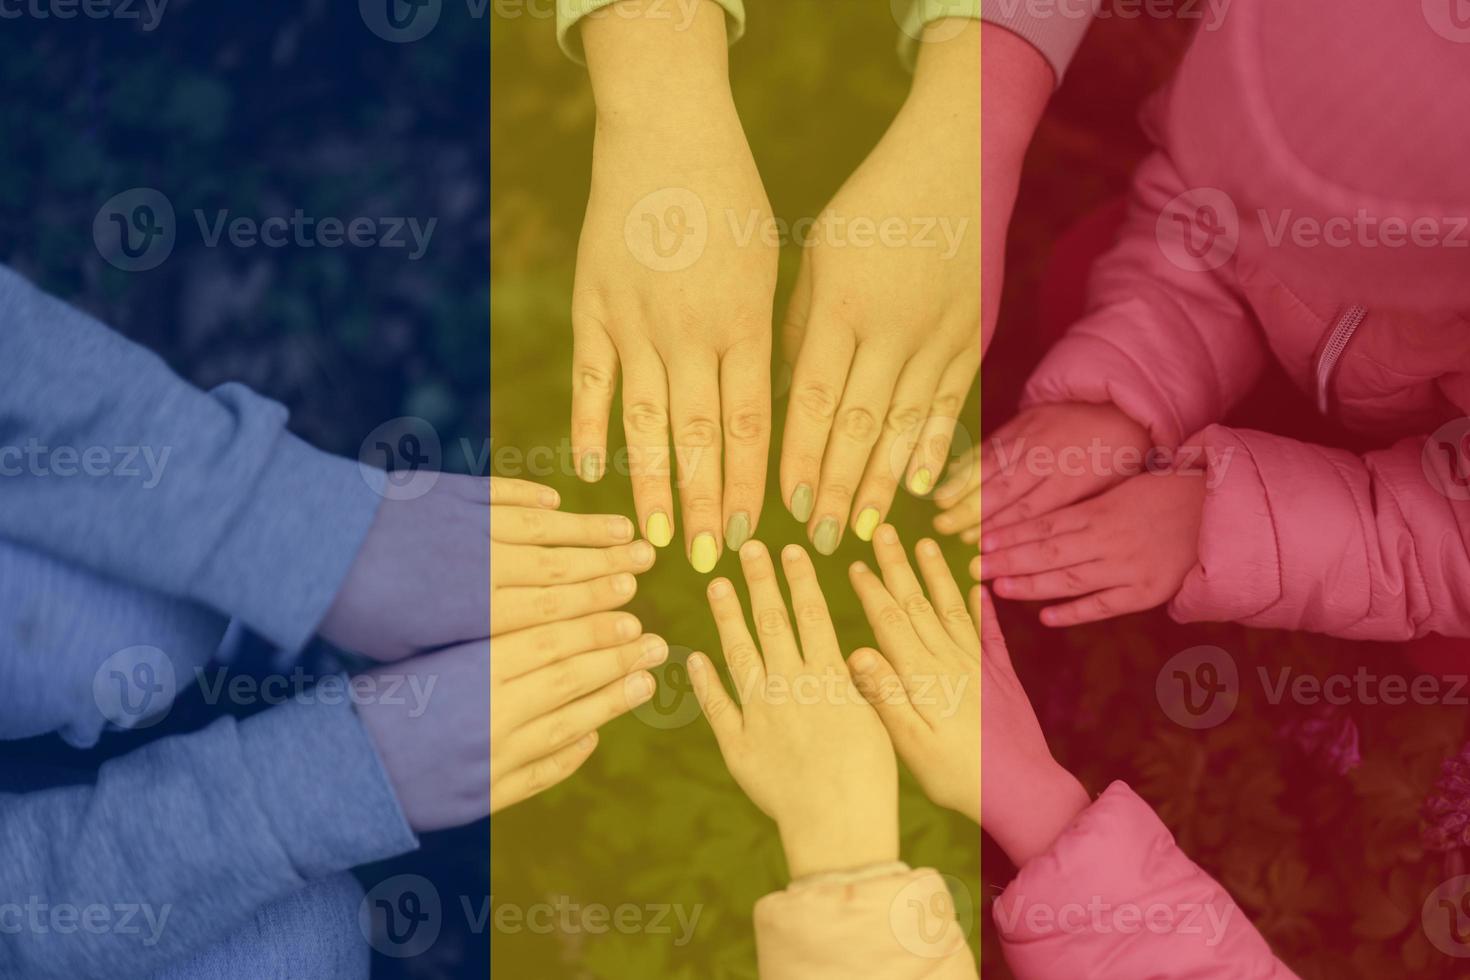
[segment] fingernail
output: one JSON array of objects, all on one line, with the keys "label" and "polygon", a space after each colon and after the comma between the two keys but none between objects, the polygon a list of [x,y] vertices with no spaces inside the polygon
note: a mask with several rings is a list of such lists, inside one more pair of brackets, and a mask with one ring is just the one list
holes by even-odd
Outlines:
[{"label": "fingernail", "polygon": [[876,508],[868,507],[860,512],[854,524],[854,530],[859,539],[863,541],[870,541],[879,523],[881,516]]},{"label": "fingernail", "polygon": [[599,453],[593,452],[588,452],[583,454],[579,462],[579,475],[585,482],[596,482],[601,476],[601,457]]},{"label": "fingernail", "polygon": [[979,546],[982,551],[993,551],[996,547],[996,540],[995,536],[985,536],[980,539]]},{"label": "fingernail", "polygon": [[896,529],[891,525],[883,525],[877,532],[876,536],[881,543],[888,544],[898,544],[898,537]]},{"label": "fingernail", "polygon": [[797,486],[791,498],[790,509],[793,516],[797,521],[804,523],[810,519],[813,510],[814,500],[812,488],[808,484],[802,483]]},{"label": "fingernail", "polygon": [[837,550],[840,534],[839,525],[834,518],[828,517],[819,522],[813,538],[813,543],[817,551],[825,556],[829,556]]},{"label": "fingernail", "polygon": [[597,739],[597,735],[595,731],[582,737],[576,744],[576,750],[584,752],[589,751],[596,745]]},{"label": "fingernail", "polygon": [[648,541],[638,541],[631,546],[631,557],[638,566],[643,567],[649,566],[655,561],[655,550]]},{"label": "fingernail", "polygon": [[549,508],[557,508],[560,504],[560,496],[558,492],[550,488],[541,488],[538,499],[542,505]]},{"label": "fingernail", "polygon": [[633,523],[624,517],[619,516],[608,519],[608,529],[612,538],[622,541],[630,540],[633,536]]},{"label": "fingernail", "polygon": [[708,594],[712,597],[717,598],[723,598],[730,594],[732,588],[727,579],[720,578],[713,581],[707,590]]},{"label": "fingernail", "polygon": [[738,551],[743,544],[750,538],[750,522],[749,515],[744,512],[737,512],[729,518],[725,533],[727,547],[733,551]]},{"label": "fingernail", "polygon": [[641,623],[635,616],[624,616],[619,619],[617,627],[617,633],[620,639],[630,640],[637,636],[641,629]]},{"label": "fingernail", "polygon": [[640,668],[649,668],[657,666],[665,662],[668,655],[668,645],[662,638],[655,636],[648,636],[643,643],[643,652],[635,667]]},{"label": "fingernail", "polygon": [[714,535],[708,532],[702,532],[695,539],[692,546],[690,556],[691,563],[695,570],[702,574],[706,574],[713,570],[718,561],[720,550],[719,545]]},{"label": "fingernail", "polygon": [[933,489],[934,479],[930,468],[924,467],[915,472],[910,480],[909,487],[912,494],[921,496],[929,493]]},{"label": "fingernail", "polygon": [[661,548],[668,546],[672,540],[673,533],[669,518],[660,510],[651,515],[647,521],[646,538],[655,546]]},{"label": "fingernail", "polygon": [[686,662],[688,670],[692,673],[697,674],[702,672],[705,668],[705,661],[703,655],[695,653],[688,657]]},{"label": "fingernail", "polygon": [[632,706],[636,706],[645,702],[651,697],[654,689],[654,681],[651,675],[645,673],[641,673],[629,677],[625,683],[625,696],[628,703]]},{"label": "fingernail", "polygon": [[783,560],[788,563],[794,563],[800,561],[804,555],[802,548],[798,545],[794,544],[789,544],[783,548],[782,553]]},{"label": "fingernail", "polygon": [[849,659],[849,664],[854,670],[864,673],[871,671],[875,665],[875,654],[870,650],[863,649],[855,652]]},{"label": "fingernail", "polygon": [[615,576],[612,583],[614,591],[617,595],[626,597],[633,595],[636,589],[636,579],[630,574],[623,573]]},{"label": "fingernail", "polygon": [[975,557],[971,562],[969,566],[971,577],[979,581],[981,577],[981,561],[979,557]]}]

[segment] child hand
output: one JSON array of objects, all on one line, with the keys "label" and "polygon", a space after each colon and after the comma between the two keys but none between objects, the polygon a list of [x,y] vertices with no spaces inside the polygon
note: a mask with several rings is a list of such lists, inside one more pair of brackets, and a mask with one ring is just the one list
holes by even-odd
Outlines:
[{"label": "child hand", "polygon": [[1205,473],[1191,470],[1173,470],[1166,473],[1139,475],[1092,499],[1040,517],[985,532],[981,542],[983,576],[1002,597],[1021,600],[1047,600],[1083,596],[1074,601],[1043,608],[1040,621],[1049,626],[1072,626],[1153,608],[1173,598],[1198,558],[1198,539],[1205,493]]},{"label": "child hand", "polygon": [[885,524],[875,533],[874,548],[882,580],[860,562],[852,566],[849,573],[883,655],[867,648],[856,651],[848,660],[860,691],[874,705],[897,750],[931,800],[980,822],[981,713],[980,640],[962,595],[935,541],[925,539],[914,549],[929,597],[910,568],[896,532]]},{"label": "child hand", "polygon": [[986,526],[992,530],[1030,519],[1091,496],[1143,471],[1151,441],[1145,428],[1111,405],[1059,403],[1033,406],[1002,426],[982,447],[951,468],[951,476],[934,496],[942,511],[933,524],[940,533],[959,534],[967,543],[979,540],[981,499],[983,493]]},{"label": "child hand", "polygon": [[490,631],[492,636],[614,609],[628,603],[636,590],[636,575],[653,566],[656,552],[647,541],[634,540],[634,524],[623,516],[573,514],[542,508],[524,506],[525,497],[511,495],[508,489],[501,497],[510,503],[492,508],[490,557]]},{"label": "child hand", "polygon": [[[780,481],[783,498],[820,553],[833,554],[849,524],[860,539],[868,540],[889,511],[900,481],[919,496],[930,492],[948,454],[955,426],[980,364],[980,188],[975,176],[979,160],[979,21],[973,21],[956,40],[925,45],[911,95],[884,137],[828,204],[811,231],[783,329],[784,360],[791,368],[790,404],[781,452]],[[859,240],[861,221],[882,232],[871,242]]]},{"label": "child hand", "polygon": [[844,663],[829,613],[809,557],[799,546],[787,546],[782,555],[797,624],[795,636],[769,554],[760,542],[748,542],[740,553],[760,645],[751,638],[737,594],[728,580],[718,579],[709,586],[709,599],[740,704],[730,698],[709,659],[701,653],[689,657],[691,682],[731,773],[753,802],[777,823],[793,878],[898,860],[897,770],[892,747],[878,716],[854,687]]},{"label": "child hand", "polygon": [[557,784],[577,770],[596,747],[597,728],[651,699],[656,683],[649,669],[664,663],[668,654],[668,644],[656,635],[642,634],[638,618],[626,613],[604,612],[502,634],[491,641],[490,676],[490,812],[496,812]]},{"label": "child hand", "polygon": [[598,108],[590,195],[578,249],[572,307],[574,333],[572,439],[581,478],[596,481],[604,473],[608,423],[618,372],[622,373],[622,417],[636,511],[645,537],[661,548],[670,543],[675,529],[670,473],[677,470],[686,554],[701,574],[715,567],[724,541],[737,548],[758,526],[763,499],[771,420],[770,376],[771,322],[778,256],[770,206],[729,91],[723,11],[716,4],[699,4],[687,29],[677,29],[661,9],[639,18],[639,4],[623,2],[618,15],[588,20],[582,30]]}]

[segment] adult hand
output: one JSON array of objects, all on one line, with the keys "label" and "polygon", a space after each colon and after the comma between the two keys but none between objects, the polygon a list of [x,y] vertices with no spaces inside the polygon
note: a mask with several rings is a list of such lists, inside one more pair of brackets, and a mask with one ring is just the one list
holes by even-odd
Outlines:
[{"label": "adult hand", "polygon": [[735,549],[753,534],[760,518],[770,429],[770,334],[778,252],[769,205],[729,92],[724,14],[715,3],[699,3],[686,30],[641,0],[622,0],[615,15],[588,19],[582,31],[598,109],[591,190],[578,252],[572,310],[574,336],[572,440],[581,478],[597,481],[606,470],[607,429],[616,379],[621,371],[623,420],[634,500],[643,535],[662,548],[675,534],[671,474],[678,474],[685,548],[695,569],[708,573],[719,559],[722,539]]},{"label": "adult hand", "polygon": [[849,574],[881,650],[859,649],[847,660],[861,692],[874,705],[898,752],[931,800],[980,822],[981,712],[981,650],[976,625],[935,541],[921,540],[915,551],[925,586],[914,576],[894,527],[884,524],[874,535],[874,550],[882,579],[861,562],[853,564]]},{"label": "adult hand", "polygon": [[1040,621],[1049,626],[1072,626],[1150,609],[1173,598],[1198,560],[1198,540],[1206,489],[1206,473],[1192,469],[1136,476],[1098,497],[1038,518],[986,532],[982,540],[982,573],[1001,597],[1022,600],[1075,599],[1043,608]]},{"label": "adult hand", "polygon": [[740,550],[760,645],[752,638],[732,584],[722,577],[711,584],[708,595],[739,702],[730,699],[709,659],[698,652],[688,659],[692,685],[733,777],[761,810],[777,822],[793,878],[893,861],[898,857],[897,774],[893,749],[878,717],[855,688],[846,669],[825,601],[808,555],[798,546],[787,546],[782,555],[797,624],[795,635],[767,548],[753,540]]},{"label": "adult hand", "polygon": [[928,494],[944,465],[957,419],[980,364],[980,256],[979,21],[971,21],[949,40],[923,44],[911,95],[880,142],[815,221],[785,321],[782,347],[791,372],[790,403],[779,466],[782,494],[796,519],[805,522],[817,551],[833,554],[849,521],[858,537],[867,541],[888,512],[901,479],[914,494]]}]

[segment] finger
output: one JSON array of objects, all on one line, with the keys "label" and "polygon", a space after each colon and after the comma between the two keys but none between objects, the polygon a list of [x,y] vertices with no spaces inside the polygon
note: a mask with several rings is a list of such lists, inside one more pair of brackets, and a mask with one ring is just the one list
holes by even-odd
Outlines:
[{"label": "finger", "polygon": [[493,676],[501,680],[510,680],[561,659],[585,652],[614,646],[637,638],[642,631],[642,624],[636,616],[623,612],[602,612],[567,621],[547,624],[500,636],[491,643],[491,664]]},{"label": "finger", "polygon": [[493,541],[529,545],[561,545],[591,547],[606,547],[631,542],[635,533],[634,525],[628,518],[618,515],[575,514],[561,511],[533,509],[520,506],[492,507],[490,518],[490,535]]},{"label": "finger", "polygon": [[951,508],[963,496],[979,490],[981,486],[984,460],[982,456],[983,445],[976,445],[953,461],[946,472],[944,481],[935,489],[933,498],[936,504],[943,509]]},{"label": "finger", "polygon": [[935,389],[927,417],[918,436],[906,475],[906,485],[913,495],[924,496],[931,491],[948,458],[955,431],[967,397],[978,371],[978,362],[967,356],[952,363],[944,371]]},{"label": "finger", "polygon": [[[978,487],[958,498],[954,505],[935,516],[932,523],[935,530],[940,533],[953,535],[980,526],[981,519],[982,491]],[[991,519],[987,513],[987,521]]]},{"label": "finger", "polygon": [[516,479],[493,477],[490,481],[490,504],[499,506],[541,508],[554,509],[560,505],[560,496],[554,489],[528,481]]},{"label": "finger", "polygon": [[617,375],[618,362],[616,349],[601,324],[585,318],[574,318],[571,440],[578,476],[586,482],[597,482],[605,471],[606,449],[609,419]]},{"label": "finger", "polygon": [[510,716],[504,721],[513,729],[535,718],[548,713],[638,670],[656,668],[668,659],[668,645],[661,637],[649,634],[634,640],[606,649],[587,652],[557,661],[505,684],[504,710]]},{"label": "finger", "polygon": [[733,750],[734,742],[743,728],[743,718],[738,707],[725,690],[712,664],[703,653],[694,653],[689,656],[687,663],[692,686],[697,700],[714,733],[723,755],[727,755]]},{"label": "finger", "polygon": [[658,548],[666,547],[673,539],[673,512],[668,422],[668,395],[667,382],[662,363],[650,349],[624,358],[623,405],[623,421],[628,452],[628,465],[635,506],[644,536]]},{"label": "finger", "polygon": [[1060,569],[1032,575],[996,578],[991,584],[998,595],[1012,600],[1035,601],[1080,596],[1118,584],[1112,565],[1104,560],[1094,560]]},{"label": "finger", "polygon": [[598,741],[598,735],[595,731],[547,756],[492,779],[490,810],[492,814],[540,793],[566,780],[581,767],[594,751]]},{"label": "finger", "polygon": [[1000,552],[1025,544],[1083,531],[1088,527],[1088,516],[1084,507],[1078,506],[1054,511],[1034,519],[1009,525],[1003,528],[993,529],[987,526],[983,538],[982,551],[989,558],[991,552]]},{"label": "finger", "polygon": [[970,576],[978,582],[981,578],[981,555],[976,555],[970,560],[969,569]]},{"label": "finger", "polygon": [[726,547],[736,552],[754,534],[759,521],[764,494],[771,425],[771,402],[769,364],[769,335],[760,343],[733,348],[723,356],[720,367],[720,394],[722,405],[725,449],[723,506]]},{"label": "finger", "polygon": [[507,765],[517,765],[554,752],[646,702],[654,695],[655,683],[653,675],[644,670],[626,677],[621,677],[605,685],[592,693],[554,710],[522,726],[503,738],[511,743],[503,751]]},{"label": "finger", "polygon": [[1053,513],[1074,504],[1081,498],[1097,489],[1096,485],[1089,486],[1074,478],[1054,477],[1037,483],[1021,497],[1003,507],[996,506],[991,496],[988,482],[983,490],[987,531],[997,531]]},{"label": "finger", "polygon": [[714,618],[724,657],[741,704],[748,709],[765,684],[766,671],[761,652],[750,635],[739,600],[731,583],[726,578],[716,578],[707,589],[711,611]]},{"label": "finger", "polygon": [[982,568],[983,579],[988,580],[1038,575],[1075,566],[1099,557],[1091,535],[1083,533],[1073,533],[1031,542],[992,552],[987,550],[983,553]]},{"label": "finger", "polygon": [[947,647],[951,641],[930,600],[926,595],[910,565],[896,530],[890,525],[885,524],[878,529],[874,539],[875,557],[888,592],[905,612],[915,632],[931,652],[937,653]]},{"label": "finger", "polygon": [[1042,609],[1041,623],[1050,627],[1066,627],[1105,620],[1148,608],[1149,604],[1129,587],[1116,587],[1097,592],[1075,601]]},{"label": "finger", "polygon": [[699,573],[706,574],[713,570],[722,552],[722,442],[721,412],[717,364],[712,353],[701,352],[678,359],[670,366],[673,438],[685,543],[690,562]]},{"label": "finger", "polygon": [[858,691],[873,706],[899,753],[909,760],[917,749],[916,739],[930,728],[929,724],[912,705],[901,678],[883,656],[870,648],[859,648],[847,661]]},{"label": "finger", "polygon": [[898,374],[890,356],[872,346],[858,350],[848,382],[837,411],[822,462],[820,483],[810,531],[815,548],[823,555],[831,555],[836,551],[848,520],[855,492],[876,443],[892,397]]},{"label": "finger", "polygon": [[880,579],[863,562],[856,562],[849,568],[849,575],[869,623],[878,641],[880,648],[902,677],[912,675],[930,660],[930,655],[915,633],[907,615],[887,590]]},{"label": "finger", "polygon": [[801,669],[802,660],[769,552],[763,543],[751,540],[741,549],[740,558],[750,597],[752,617],[768,674],[784,674],[789,676]]},{"label": "finger", "polygon": [[852,527],[859,540],[870,541],[875,530],[888,514],[907,463],[915,449],[940,372],[940,365],[914,360],[905,366],[897,382],[882,430],[866,464],[866,469],[854,499]]},{"label": "finger", "polygon": [[784,572],[791,591],[793,610],[799,635],[801,651],[807,664],[834,668],[842,666],[843,660],[829,608],[810,558],[804,549],[796,545],[787,545],[782,552]]},{"label": "finger", "polygon": [[965,599],[937,543],[927,538],[920,541],[914,551],[932,604],[940,621],[953,640],[963,649],[978,654],[975,622],[967,609]]},{"label": "finger", "polygon": [[545,623],[557,622],[617,608],[627,603],[637,591],[637,579],[627,572],[582,583],[532,587],[509,587],[491,589],[491,632],[493,636]]},{"label": "finger", "polygon": [[623,572],[640,573],[652,568],[655,558],[655,550],[649,542],[640,540],[628,544],[605,548],[555,547],[494,543],[491,550],[491,560],[497,587],[557,584],[583,582]]},{"label": "finger", "polygon": [[855,345],[849,331],[834,324],[831,329],[808,332],[794,369],[790,401],[783,436],[779,474],[783,498],[794,518],[804,524],[810,520],[816,503],[816,491],[820,482],[823,458],[837,406],[844,390]]}]

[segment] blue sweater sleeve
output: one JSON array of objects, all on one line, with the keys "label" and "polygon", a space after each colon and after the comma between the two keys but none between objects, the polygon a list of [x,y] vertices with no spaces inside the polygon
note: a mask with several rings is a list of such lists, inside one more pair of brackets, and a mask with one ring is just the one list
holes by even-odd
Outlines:
[{"label": "blue sweater sleeve", "polygon": [[95,784],[0,797],[0,980],[81,980],[150,975],[166,963],[218,941],[247,923],[257,909],[300,888],[307,881],[407,852],[417,846],[374,749],[350,702],[294,701],[240,722],[225,718],[196,733],[163,739],[102,766]]},{"label": "blue sweater sleeve", "polygon": [[115,578],[204,604],[235,617],[285,649],[298,650],[316,629],[340,587],[381,502],[377,474],[364,474],[357,462],[321,453],[286,431],[286,409],[240,385],[226,384],[206,394],[178,377],[156,356],[0,266],[0,364],[8,369],[0,394],[0,535]]}]

